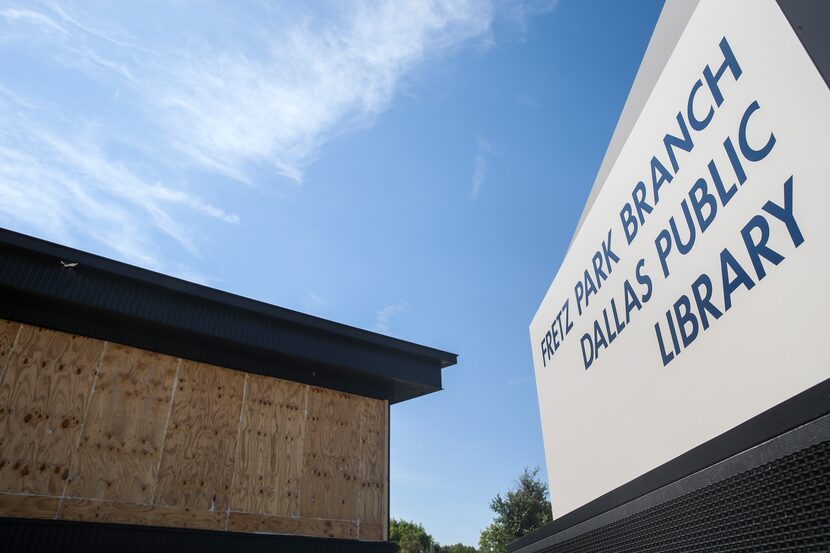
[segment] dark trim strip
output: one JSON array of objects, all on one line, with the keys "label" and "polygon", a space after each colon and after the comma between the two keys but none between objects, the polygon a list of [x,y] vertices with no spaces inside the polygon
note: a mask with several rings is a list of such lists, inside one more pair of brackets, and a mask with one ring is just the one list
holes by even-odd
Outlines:
[{"label": "dark trim strip", "polygon": [[534,543],[566,530],[686,477],[816,419],[830,412],[830,378],[821,383],[758,415],[728,431],[577,509],[558,518],[551,523],[509,544],[508,552],[513,553]]},{"label": "dark trim strip", "polygon": [[0,541],[3,551],[35,553],[94,553],[98,552],[139,553],[177,553],[184,552],[217,553],[237,552],[242,553],[355,553],[395,553],[395,544],[388,542],[376,542],[283,535],[270,535],[188,529],[181,529],[67,521],[0,518]]}]

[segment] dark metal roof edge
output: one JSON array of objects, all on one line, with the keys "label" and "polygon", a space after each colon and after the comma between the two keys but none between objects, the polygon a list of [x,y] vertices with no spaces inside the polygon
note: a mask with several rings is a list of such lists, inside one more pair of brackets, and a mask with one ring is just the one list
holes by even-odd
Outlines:
[{"label": "dark metal roof edge", "polygon": [[0,243],[69,262],[76,262],[81,265],[146,284],[167,289],[208,301],[278,319],[325,332],[436,360],[443,368],[457,364],[457,354],[422,345],[285,308],[188,281],[66,246],[26,235],[0,227]]},{"label": "dark metal roof edge", "polygon": [[507,551],[511,553],[593,518],[706,468],[814,420],[830,412],[830,382],[829,378],[714,438],[582,506],[556,519],[552,522],[508,544]]}]

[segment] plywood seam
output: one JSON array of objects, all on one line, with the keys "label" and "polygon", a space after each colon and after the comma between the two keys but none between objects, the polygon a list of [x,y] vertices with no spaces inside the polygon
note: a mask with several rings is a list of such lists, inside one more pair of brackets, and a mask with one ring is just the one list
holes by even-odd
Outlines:
[{"label": "plywood seam", "polygon": [[18,328],[11,346],[7,354],[3,364],[2,368],[0,368],[0,385],[2,385],[3,379],[5,375],[6,370],[13,353],[16,346],[23,327],[23,323],[18,323]]},{"label": "plywood seam", "polygon": [[84,410],[83,418],[77,436],[76,443],[69,457],[69,477],[65,479],[63,490],[61,494],[59,504],[54,519],[57,519],[63,505],[69,482],[72,476],[72,468],[80,445],[89,411],[95,391],[98,377],[100,373],[104,356],[108,346],[109,342],[103,340],[103,345],[96,365],[91,386]]},{"label": "plywood seam", "polygon": [[[0,492],[0,496],[11,496],[32,497],[48,499],[57,499],[75,501],[87,501],[92,503],[105,504],[114,504],[135,507],[149,507],[197,513],[203,512],[206,513],[211,512],[216,513],[216,511],[203,510],[177,506],[173,505],[157,505],[145,503],[138,503],[115,499],[104,499],[92,497],[76,496],[60,496],[19,492]],[[276,515],[240,510],[229,510],[227,514],[241,514],[252,515],[264,518],[287,519],[302,521],[324,521],[351,523],[356,524],[357,520],[328,517],[307,517]]]},{"label": "plywood seam", "polygon": [[[72,500],[78,500],[91,501],[105,503],[116,503],[141,507],[174,507],[176,506],[162,505],[156,505],[152,503],[142,503],[129,501],[122,499],[110,499],[98,497],[89,497],[82,495],[65,495],[61,497],[61,499]],[[51,496],[40,496],[43,497],[53,497]]]},{"label": "plywood seam", "polygon": [[61,496],[54,495],[40,494],[31,493],[23,492],[18,492],[0,491],[0,496],[16,496],[35,497],[57,499],[61,499]]},{"label": "plywood seam", "polygon": [[296,507],[295,511],[296,517],[300,518],[302,490],[304,479],[305,458],[309,424],[308,419],[308,404],[310,392],[310,385],[305,385],[304,410],[304,421],[300,446],[300,452],[299,456],[300,460],[300,470],[299,481],[297,489]]},{"label": "plywood seam", "polygon": [[167,440],[167,434],[179,378],[179,373],[182,362],[182,358],[178,358],[175,374],[168,407],[168,412],[162,436],[162,442],[159,454],[159,458],[156,469],[155,480],[155,488],[148,504],[149,505],[155,505],[155,502],[158,491],[160,475],[160,469],[164,454],[165,447]]},{"label": "plywood seam", "polygon": [[228,490],[228,505],[226,511],[225,529],[227,532],[229,526],[231,507],[235,489],[235,483],[240,450],[241,447],[240,442],[242,426],[242,422],[245,409],[249,378],[249,374],[245,373],[245,378],[238,422],[238,427],[235,448],[235,453],[229,489]]},{"label": "plywood seam", "polygon": [[366,437],[364,434],[365,430],[364,425],[366,416],[366,412],[369,407],[365,398],[361,398],[360,403],[360,419],[358,435],[358,465],[357,478],[360,485],[357,488],[356,524],[357,524],[358,539],[360,536],[361,511],[362,505],[363,495],[361,490],[363,489],[362,482],[364,459],[364,445]]},{"label": "plywood seam", "polygon": [[384,405],[385,441],[385,454],[383,470],[383,477],[385,489],[381,501],[381,514],[382,540],[389,540],[389,523],[390,473],[391,435],[391,409],[388,400],[383,400]]},{"label": "plywood seam", "polygon": [[245,511],[230,511],[230,514],[238,514],[253,515],[262,518],[287,519],[300,521],[341,522],[353,524],[357,524],[357,521],[350,519],[329,518],[311,517],[289,516],[267,514]]}]

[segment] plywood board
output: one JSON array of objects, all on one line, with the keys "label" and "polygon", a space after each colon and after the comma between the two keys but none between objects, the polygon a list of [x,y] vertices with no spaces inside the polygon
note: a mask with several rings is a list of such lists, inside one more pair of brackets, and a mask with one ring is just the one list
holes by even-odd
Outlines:
[{"label": "plywood board", "polygon": [[359,480],[359,434],[361,415],[361,397],[311,386],[308,395],[306,430],[306,438],[304,444],[304,470],[301,484],[300,513],[301,517],[357,520]]},{"label": "plywood board", "polygon": [[62,494],[70,469],[71,454],[75,446],[104,342],[22,324],[0,385],[0,490],[7,492],[20,492],[56,496]]},{"label": "plywood board", "polygon": [[387,501],[387,432],[387,405],[385,401],[362,397],[361,401],[360,478],[359,507],[360,539],[379,540],[383,539],[383,529],[386,523]]},{"label": "plywood board", "polygon": [[0,319],[0,383],[10,354],[21,325],[16,322]]},{"label": "plywood board", "polygon": [[358,530],[355,522],[347,521],[320,519],[309,519],[267,516],[244,513],[236,513],[232,512],[229,517],[228,530],[239,532],[250,532],[299,535],[333,538],[350,539],[356,539]]},{"label": "plywood board", "polygon": [[186,507],[196,510],[226,510],[228,506],[242,402],[246,377],[245,373],[184,360],[180,367],[177,387],[165,440],[155,504]]},{"label": "plywood board", "polygon": [[53,519],[57,512],[60,500],[58,497],[53,497],[30,495],[0,494],[0,517],[28,518],[43,519]]},{"label": "plywood board", "polygon": [[360,521],[359,526],[359,539],[363,541],[384,541],[387,527],[387,522],[377,522],[373,523]]},{"label": "plywood board", "polygon": [[107,501],[72,499],[65,499],[59,510],[58,518],[64,520],[171,527],[182,528],[194,528],[216,530],[224,530],[227,523],[227,513],[191,510],[186,508],[149,506]]},{"label": "plywood board", "polygon": [[179,360],[173,357],[134,348],[108,343],[104,353],[77,451],[75,455],[66,494],[70,497],[117,500],[140,504],[149,502],[154,495],[161,450]]},{"label": "plywood board", "polygon": [[256,375],[249,375],[242,417],[231,504],[231,510],[292,517],[298,514],[305,418],[304,411],[308,386],[292,382]]}]

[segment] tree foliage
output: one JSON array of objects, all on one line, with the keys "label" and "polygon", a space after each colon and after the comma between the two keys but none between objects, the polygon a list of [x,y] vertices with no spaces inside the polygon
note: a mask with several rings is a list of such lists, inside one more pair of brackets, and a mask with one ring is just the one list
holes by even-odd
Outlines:
[{"label": "tree foliage", "polygon": [[436,553],[478,553],[478,551],[475,547],[466,545],[459,543],[449,545],[441,545],[436,548]]},{"label": "tree foliage", "polygon": [[421,524],[416,523],[404,520],[398,520],[394,518],[390,520],[390,528],[389,537],[390,541],[397,543],[399,553],[430,553],[430,544],[434,542],[432,536],[427,533]]},{"label": "tree foliage", "polygon": [[403,520],[398,520],[394,518],[390,520],[390,541],[398,544],[399,553],[430,553],[432,543],[435,553],[479,553],[474,547],[461,544],[461,543],[443,546],[435,542],[432,536],[426,532],[422,525],[414,522]]},{"label": "tree foliage", "polygon": [[490,507],[496,514],[495,521],[482,531],[479,544],[481,553],[505,553],[507,544],[550,522],[552,518],[547,486],[538,476],[539,467],[532,470],[525,468],[518,480],[514,489],[507,492],[503,498],[499,493],[491,502]]}]

